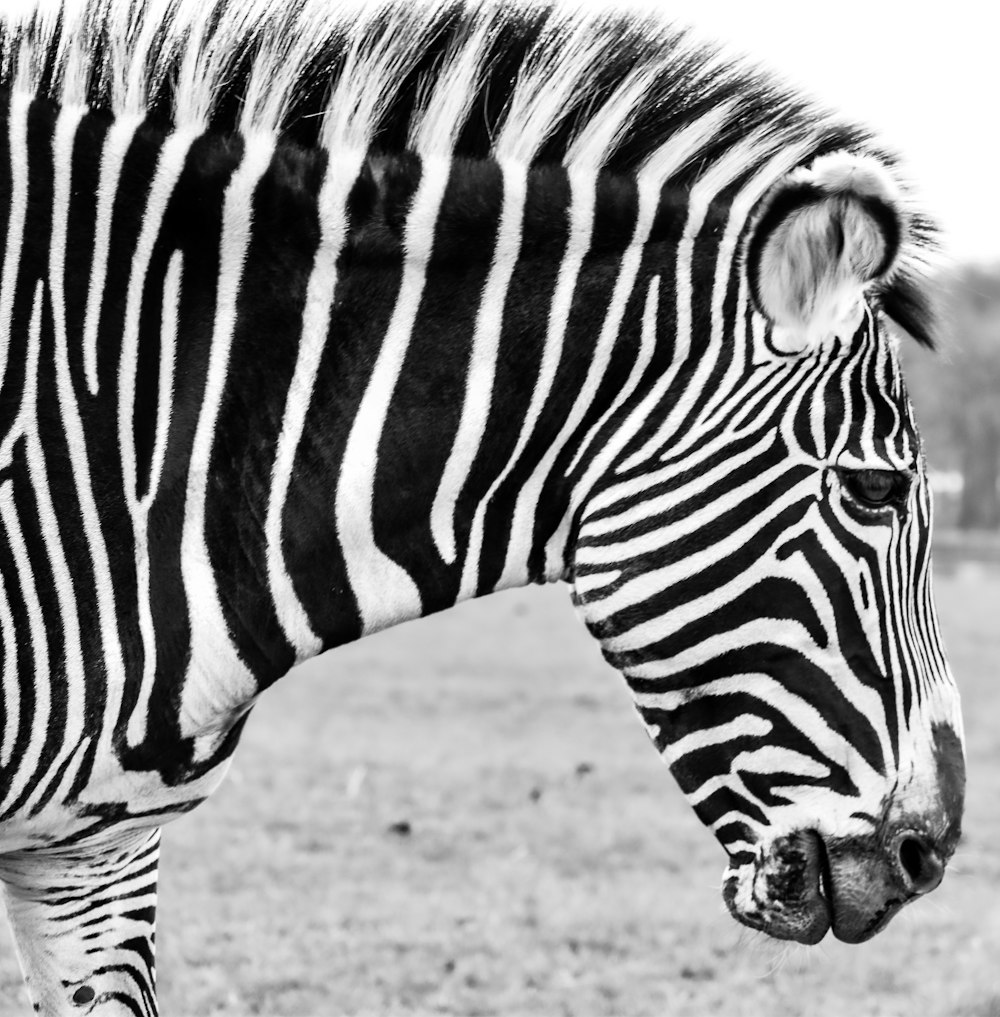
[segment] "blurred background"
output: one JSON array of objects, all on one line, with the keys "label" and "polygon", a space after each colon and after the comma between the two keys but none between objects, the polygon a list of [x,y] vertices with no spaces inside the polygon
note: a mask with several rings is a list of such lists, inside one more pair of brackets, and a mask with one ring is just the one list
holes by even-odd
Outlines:
[{"label": "blurred background", "polygon": [[[870,122],[901,153],[945,236],[933,284],[945,313],[939,354],[903,344],[911,392],[925,439],[936,492],[935,585],[945,639],[964,696],[970,777],[965,839],[939,891],[905,911],[876,940],[857,948],[828,940],[813,950],[776,944],[739,928],[726,914],[719,891],[724,854],[694,816],[646,739],[619,678],[606,667],[560,588],[509,592],[366,640],[310,663],[274,688],[252,717],[229,780],[210,802],[168,830],[164,843],[159,948],[163,1012],[176,1015],[571,1015],[575,1017],[807,1017],[1000,1017],[1000,238],[997,15],[988,5],[957,2],[919,7],[841,0],[837,4],[724,3],[707,0],[637,1],[630,6],[654,7],[757,59],[852,117]],[[0,1014],[19,1013],[24,996],[5,927],[0,944]]]}]

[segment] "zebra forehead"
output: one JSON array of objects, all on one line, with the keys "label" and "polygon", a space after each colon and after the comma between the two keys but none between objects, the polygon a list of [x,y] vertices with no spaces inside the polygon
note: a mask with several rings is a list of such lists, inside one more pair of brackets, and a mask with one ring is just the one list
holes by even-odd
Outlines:
[{"label": "zebra forehead", "polygon": [[[71,106],[84,105],[117,116],[141,116],[169,127],[268,134],[302,147],[391,153],[415,150],[423,157],[495,158],[503,162],[563,164],[569,172],[635,174],[647,166],[666,165],[670,174],[661,184],[684,189],[737,153],[747,176],[765,168],[778,147],[798,150],[803,164],[837,149],[875,154],[893,171],[893,161],[864,128],[845,122],[747,63],[722,59],[717,50],[692,40],[690,33],[659,18],[590,5],[500,3],[495,0],[27,0],[0,12],[0,82]],[[933,233],[920,211],[910,214],[911,247],[879,296],[888,314],[925,343],[932,329],[919,263]]]}]

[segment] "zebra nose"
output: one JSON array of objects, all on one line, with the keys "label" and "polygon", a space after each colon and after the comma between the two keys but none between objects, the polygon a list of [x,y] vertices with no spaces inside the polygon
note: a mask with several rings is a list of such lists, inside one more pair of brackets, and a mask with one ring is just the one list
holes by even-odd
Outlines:
[{"label": "zebra nose", "polygon": [[893,856],[898,875],[907,891],[913,896],[925,894],[935,889],[941,882],[944,872],[944,864],[939,854],[927,837],[914,831],[904,831],[895,838]]}]

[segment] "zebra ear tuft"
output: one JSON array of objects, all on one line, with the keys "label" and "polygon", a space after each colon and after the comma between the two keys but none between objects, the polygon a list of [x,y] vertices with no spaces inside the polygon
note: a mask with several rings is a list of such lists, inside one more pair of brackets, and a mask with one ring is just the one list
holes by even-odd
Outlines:
[{"label": "zebra ear tuft", "polygon": [[872,156],[838,152],[817,158],[810,167],[794,170],[764,196],[752,226],[746,250],[747,275],[757,307],[776,325],[810,338],[842,332],[845,324],[857,320],[859,302],[870,284],[885,277],[893,268],[907,233],[907,220],[900,191],[885,165]]}]

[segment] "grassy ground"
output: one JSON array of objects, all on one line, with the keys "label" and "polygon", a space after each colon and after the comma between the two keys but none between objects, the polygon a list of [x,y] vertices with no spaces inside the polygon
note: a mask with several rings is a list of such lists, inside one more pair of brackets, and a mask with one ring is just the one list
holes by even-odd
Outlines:
[{"label": "grassy ground", "polygon": [[[265,699],[252,718],[229,780],[213,800],[166,831],[158,946],[162,1003],[165,1015],[509,1015],[829,1017],[1000,1017],[1000,810],[1000,625],[1000,577],[968,571],[938,580],[938,598],[954,667],[964,688],[971,777],[965,841],[940,891],[902,913],[882,936],[859,948],[828,940],[813,950],[785,947],[743,931],[726,915],[719,894],[723,852],[694,817],[645,738],[622,686],[576,621],[564,590],[531,590],[502,595],[347,647],[289,677]],[[5,929],[0,944],[0,1014],[17,1014],[24,998]]]}]

